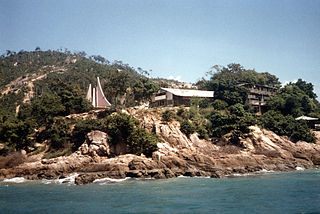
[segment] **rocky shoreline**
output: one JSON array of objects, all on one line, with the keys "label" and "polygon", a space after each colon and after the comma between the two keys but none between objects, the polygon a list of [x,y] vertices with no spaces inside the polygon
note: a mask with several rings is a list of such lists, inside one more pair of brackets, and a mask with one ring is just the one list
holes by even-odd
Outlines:
[{"label": "rocky shoreline", "polygon": [[[243,147],[238,147],[227,143],[222,140],[210,141],[199,139],[197,135],[193,134],[189,138],[180,131],[178,122],[164,123],[155,115],[148,114],[142,117],[137,116],[142,124],[147,129],[155,129],[157,134],[161,137],[162,141],[158,143],[158,150],[152,154],[152,157],[139,156],[127,153],[125,145],[112,146],[108,144],[108,134],[98,131],[93,131],[88,134],[86,140],[76,152],[70,155],[51,159],[43,159],[41,154],[30,156],[23,154],[24,159],[22,163],[12,167],[0,168],[0,181],[7,178],[20,177],[33,180],[65,178],[72,173],[78,173],[74,182],[79,185],[91,183],[95,180],[104,178],[123,179],[127,177],[136,178],[152,178],[156,179],[171,178],[181,176],[199,176],[217,178],[227,177],[236,174],[244,174],[257,172],[265,170],[270,171],[292,171],[299,167],[306,169],[320,168],[320,132],[315,132],[318,141],[314,144],[303,142],[292,143],[287,137],[281,137],[270,131],[261,129],[256,126],[252,127],[252,136],[242,141]],[[135,115],[134,111],[129,113]]]}]

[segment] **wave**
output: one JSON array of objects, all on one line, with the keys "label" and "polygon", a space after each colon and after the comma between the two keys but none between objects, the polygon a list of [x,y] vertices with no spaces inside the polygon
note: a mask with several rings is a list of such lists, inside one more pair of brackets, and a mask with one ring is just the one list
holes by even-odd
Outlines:
[{"label": "wave", "polygon": [[5,183],[22,183],[28,181],[28,180],[22,177],[13,177],[15,178],[5,179],[2,181]]},{"label": "wave", "polygon": [[42,180],[42,183],[45,184],[75,184],[75,178],[80,174],[76,173],[73,173],[68,176],[63,178],[60,178],[52,180],[48,180],[46,179]]},{"label": "wave", "polygon": [[253,176],[257,176],[269,173],[275,173],[275,171],[271,170],[262,169],[262,170],[250,173],[238,174],[238,173],[227,176],[228,177],[244,177]]},{"label": "wave", "polygon": [[116,183],[122,182],[128,180],[132,178],[129,177],[127,177],[123,179],[117,179],[107,178],[97,179],[93,181],[93,183],[103,185],[103,184]]},{"label": "wave", "polygon": [[305,168],[297,166],[295,169],[298,171],[302,171],[306,169]]}]

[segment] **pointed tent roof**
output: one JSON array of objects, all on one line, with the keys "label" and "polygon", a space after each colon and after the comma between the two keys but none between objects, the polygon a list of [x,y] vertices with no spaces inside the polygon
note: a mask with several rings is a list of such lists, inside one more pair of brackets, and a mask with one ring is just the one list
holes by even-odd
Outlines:
[{"label": "pointed tent roof", "polygon": [[97,88],[96,92],[97,94],[96,101],[97,99],[96,103],[96,107],[100,108],[109,107],[111,106],[110,102],[107,100],[102,90],[102,87],[101,86],[99,77],[97,77]]},{"label": "pointed tent roof", "polygon": [[97,77],[97,87],[95,88],[91,86],[91,84],[90,83],[86,98],[90,101],[95,108],[103,108],[110,107],[111,105],[109,101],[106,98],[103,92],[100,81],[99,77]]}]

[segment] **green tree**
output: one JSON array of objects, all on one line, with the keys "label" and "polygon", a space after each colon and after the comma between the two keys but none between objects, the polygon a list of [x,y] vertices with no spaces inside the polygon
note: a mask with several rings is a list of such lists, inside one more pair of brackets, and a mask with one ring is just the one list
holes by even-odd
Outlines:
[{"label": "green tree", "polygon": [[270,110],[261,116],[260,120],[259,120],[262,127],[270,130],[281,136],[285,135],[291,138],[291,140],[295,141],[302,140],[308,142],[315,142],[315,137],[310,131],[310,129],[305,121],[299,121],[295,120],[291,115],[284,116],[281,112],[272,110]]},{"label": "green tree", "polygon": [[295,117],[297,117],[303,115],[308,115],[314,111],[317,106],[316,107],[315,101],[314,101],[303,91],[297,86],[294,84],[289,84],[282,88],[280,89],[278,93],[267,102],[267,108],[271,110],[279,111],[284,115],[291,115]]},{"label": "green tree", "polygon": [[191,137],[189,136],[194,133],[196,129],[194,125],[188,120],[183,120],[180,125],[180,129],[182,133],[184,133],[187,137]]}]

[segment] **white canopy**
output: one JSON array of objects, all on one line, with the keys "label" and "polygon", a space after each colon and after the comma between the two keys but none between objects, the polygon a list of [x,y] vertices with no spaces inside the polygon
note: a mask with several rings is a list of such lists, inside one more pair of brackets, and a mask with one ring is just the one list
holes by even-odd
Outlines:
[{"label": "white canopy", "polygon": [[181,89],[163,88],[162,88],[161,89],[163,90],[171,93],[177,96],[186,97],[206,97],[210,98],[214,97],[214,92],[212,91],[195,90]]},{"label": "white canopy", "polygon": [[295,119],[296,120],[309,120],[307,121],[316,120],[320,120],[318,118],[314,118],[306,116],[302,115],[304,116],[301,116]]}]

